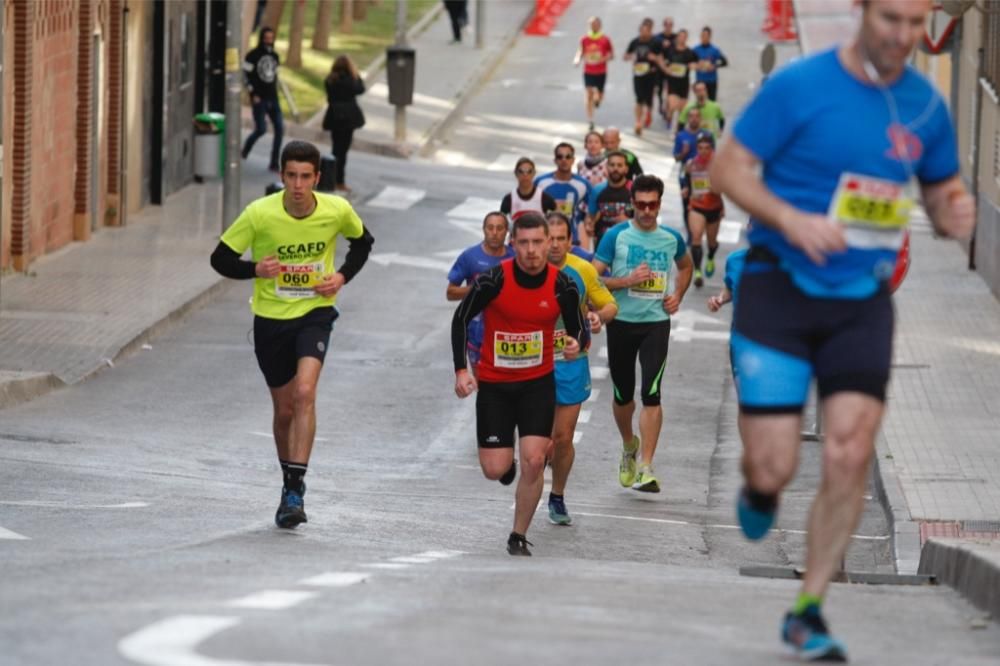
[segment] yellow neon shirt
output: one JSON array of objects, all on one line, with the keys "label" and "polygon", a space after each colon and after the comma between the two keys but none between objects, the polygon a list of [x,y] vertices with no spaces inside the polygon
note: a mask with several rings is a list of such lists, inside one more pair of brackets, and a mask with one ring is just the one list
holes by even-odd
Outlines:
[{"label": "yellow neon shirt", "polygon": [[275,255],[281,265],[281,271],[276,278],[255,278],[251,309],[257,316],[285,320],[303,316],[315,308],[334,305],[336,297],[325,298],[316,294],[313,288],[324,276],[332,274],[338,234],[348,239],[359,238],[363,235],[363,223],[350,204],[341,197],[314,192],[317,206],[307,218],[298,219],[288,214],[283,205],[283,191],[255,200],[248,205],[230,228],[219,239],[240,255],[250,248],[253,262]]}]

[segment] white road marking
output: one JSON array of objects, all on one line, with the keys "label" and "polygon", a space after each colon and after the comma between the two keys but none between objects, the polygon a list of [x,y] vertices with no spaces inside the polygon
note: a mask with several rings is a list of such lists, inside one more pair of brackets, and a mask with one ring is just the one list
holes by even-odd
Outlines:
[{"label": "white road marking", "polygon": [[118,644],[118,652],[131,661],[150,666],[302,666],[297,664],[273,662],[254,662],[239,660],[223,660],[206,657],[196,653],[195,648],[201,642],[222,631],[238,625],[241,621],[239,617],[181,615],[168,618],[152,624],[125,637]]},{"label": "white road marking", "polygon": [[672,316],[671,321],[672,326],[670,336],[671,340],[681,342],[687,342],[698,339],[725,341],[729,340],[729,331],[712,331],[696,330],[695,325],[700,324],[719,326],[727,325],[720,320],[687,308]]},{"label": "white road marking", "polygon": [[321,587],[345,587],[364,582],[370,578],[370,574],[355,572],[327,572],[298,581],[302,585]]},{"label": "white road marking", "polygon": [[453,259],[458,257],[466,248],[458,248],[460,249],[448,250],[433,253],[437,257],[448,258]]},{"label": "white road marking", "polygon": [[[609,518],[632,521],[651,522],[651,523],[721,529],[736,530],[742,529],[737,525],[693,523],[689,521],[631,516],[600,513],[594,513],[575,511],[579,515],[593,517]],[[890,539],[889,535],[855,535],[851,538],[859,540],[882,541]],[[801,535],[808,534],[805,530],[775,528],[771,531],[778,533]]]},{"label": "white road marking", "polygon": [[481,241],[483,236],[482,226],[480,222],[470,220],[450,218],[446,221],[453,226],[474,236]]},{"label": "white road marking", "polygon": [[741,222],[730,220],[723,220],[721,223],[719,233],[717,238],[719,243],[735,244],[739,242],[743,225]]},{"label": "white road marking", "polygon": [[387,562],[377,562],[375,563],[370,563],[362,564],[361,566],[375,569],[398,570],[410,568],[411,564]]},{"label": "white road marking", "polygon": [[[269,433],[260,431],[249,431],[248,434],[269,439],[273,439],[273,433]],[[313,441],[320,442],[325,442],[330,441],[329,438],[324,437],[320,436],[315,436]]]},{"label": "white road marking", "polygon": [[[480,223],[487,212],[498,209],[500,203],[500,199],[493,198],[489,199],[469,196],[460,204],[447,211],[446,215],[450,218],[455,218],[475,220]],[[513,165],[517,158],[515,155],[514,161],[511,161],[508,168],[513,169]]]},{"label": "white road marking", "polygon": [[671,331],[670,339],[679,342],[687,342],[698,339],[724,341],[728,341],[730,336],[729,332],[713,331],[698,331],[693,329],[679,328]]},{"label": "white road marking", "polygon": [[574,431],[573,440],[573,445],[577,444],[581,441],[583,436],[583,432],[579,431]]},{"label": "white road marking", "polygon": [[583,423],[585,424],[589,422],[593,413],[589,410],[581,410],[578,419],[578,423]]},{"label": "white road marking", "polygon": [[591,390],[591,394],[587,401],[588,402],[596,402],[601,392],[600,388],[595,388]]},{"label": "white road marking", "polygon": [[426,257],[404,255],[397,253],[370,254],[369,259],[383,266],[396,265],[402,265],[441,271],[447,273],[451,267],[450,263]]},{"label": "white road marking", "polygon": [[11,540],[30,540],[30,538],[2,527],[0,527],[0,539]]},{"label": "white road marking", "polygon": [[0,500],[0,505],[32,507],[85,510],[92,509],[114,509],[141,508],[150,506],[145,502],[128,502],[113,504],[76,504],[63,501],[6,501]]},{"label": "white road marking", "polygon": [[277,610],[290,608],[318,596],[318,592],[295,590],[264,590],[241,598],[230,601],[226,605],[231,607],[238,608],[266,610]]},{"label": "white road marking", "polygon": [[425,190],[395,186],[390,185],[383,188],[381,192],[366,203],[369,206],[397,210],[405,210],[411,207],[423,199],[426,194]]},{"label": "white road marking", "polygon": [[598,351],[598,355],[600,358],[607,359],[608,357],[608,350],[606,346],[602,346]]},{"label": "white road marking", "polygon": [[609,368],[605,367],[595,366],[592,365],[590,369],[591,375],[592,380],[599,380],[607,378],[609,375]]},{"label": "white road marking", "polygon": [[465,554],[465,551],[449,550],[445,550],[441,551],[426,551],[422,553],[418,553],[417,556],[421,557],[437,559],[448,559],[460,556]]},{"label": "white road marking", "polygon": [[409,564],[424,564],[435,561],[436,558],[431,558],[419,556],[399,556],[390,559],[390,562]]},{"label": "white road marking", "polygon": [[518,154],[508,153],[502,153],[495,159],[493,163],[489,164],[486,168],[491,171],[513,171],[517,160],[522,156]]}]

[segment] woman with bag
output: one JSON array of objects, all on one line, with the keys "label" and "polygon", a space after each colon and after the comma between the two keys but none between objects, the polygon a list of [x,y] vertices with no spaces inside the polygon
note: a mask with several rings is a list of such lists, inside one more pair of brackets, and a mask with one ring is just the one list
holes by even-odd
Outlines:
[{"label": "woman with bag", "polygon": [[347,55],[339,55],[334,62],[325,83],[328,106],[322,125],[323,129],[330,131],[332,140],[332,152],[336,161],[336,191],[350,192],[351,188],[345,184],[345,170],[348,152],[351,145],[354,131],[363,127],[365,123],[365,118],[356,98],[365,92],[365,87],[354,63]]}]

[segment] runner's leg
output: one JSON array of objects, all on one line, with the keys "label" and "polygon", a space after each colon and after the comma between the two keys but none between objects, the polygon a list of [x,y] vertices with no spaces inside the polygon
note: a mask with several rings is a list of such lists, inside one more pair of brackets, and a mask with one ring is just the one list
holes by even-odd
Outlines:
[{"label": "runner's leg", "polygon": [[526,534],[542,495],[544,480],[545,455],[551,441],[548,437],[536,436],[527,436],[519,438],[519,454],[521,473],[516,492],[516,501],[513,531],[522,535]]},{"label": "runner's leg", "polygon": [[573,436],[581,408],[580,404],[574,405],[561,405],[556,407],[553,434],[554,454],[552,460],[552,483],[551,492],[557,495],[563,495],[570,471],[575,458],[575,450],[573,442]]}]

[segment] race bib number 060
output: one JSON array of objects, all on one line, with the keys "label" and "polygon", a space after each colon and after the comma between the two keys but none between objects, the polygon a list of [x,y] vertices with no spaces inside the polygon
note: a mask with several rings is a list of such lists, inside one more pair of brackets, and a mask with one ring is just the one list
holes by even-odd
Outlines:
[{"label": "race bib number 060", "polygon": [[323,262],[302,264],[281,264],[279,273],[275,278],[275,292],[279,297],[288,298],[304,298],[317,296],[313,288],[322,281],[325,268]]},{"label": "race bib number 060", "polygon": [[537,366],[542,364],[543,356],[543,331],[537,331],[526,333],[510,333],[496,330],[494,337],[494,365],[499,368],[524,368]]}]

